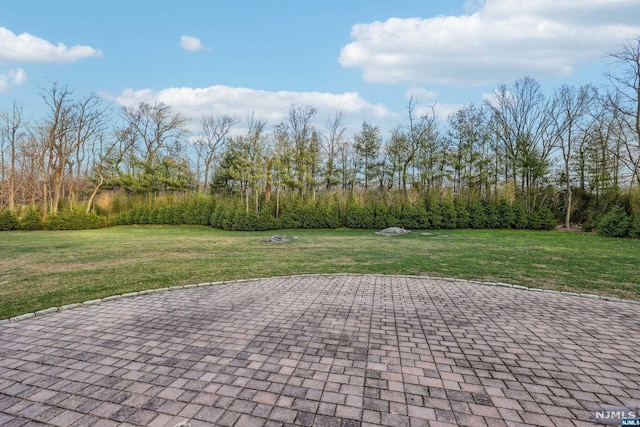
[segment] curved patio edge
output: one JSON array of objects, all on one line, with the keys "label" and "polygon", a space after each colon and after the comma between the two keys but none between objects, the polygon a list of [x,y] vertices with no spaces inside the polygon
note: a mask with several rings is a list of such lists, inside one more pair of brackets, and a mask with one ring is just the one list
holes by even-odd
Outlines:
[{"label": "curved patio edge", "polygon": [[265,277],[209,282],[203,282],[195,284],[179,285],[168,287],[156,288],[119,294],[56,307],[26,313],[6,319],[0,319],[0,325],[17,322],[75,308],[99,304],[120,299],[136,297],[156,293],[173,291],[200,287],[215,286],[233,283],[251,282],[263,280],[288,278],[311,277],[367,276],[374,277],[387,277],[423,279],[465,283],[484,286],[496,286],[535,292],[551,293],[574,297],[597,299],[605,301],[636,305],[640,305],[640,301],[619,298],[586,293],[580,293],[565,291],[559,291],[511,284],[503,282],[491,282],[434,276],[412,275],[396,275],[349,273],[319,273],[315,274],[303,274]]}]

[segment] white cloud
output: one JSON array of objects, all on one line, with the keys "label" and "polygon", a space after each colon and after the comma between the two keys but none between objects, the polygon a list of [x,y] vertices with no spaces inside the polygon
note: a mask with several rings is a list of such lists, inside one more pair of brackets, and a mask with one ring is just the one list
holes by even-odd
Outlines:
[{"label": "white cloud", "polygon": [[55,45],[46,40],[28,33],[24,33],[17,35],[5,27],[0,27],[0,62],[15,62],[19,61],[30,62],[73,62],[82,58],[103,56],[101,51],[92,47],[77,45],[69,47],[62,43]]},{"label": "white cloud", "polygon": [[332,118],[336,112],[342,112],[344,124],[349,131],[357,130],[365,120],[386,129],[396,125],[399,119],[398,115],[388,110],[384,105],[370,103],[353,91],[339,94],[320,92],[269,91],[219,85],[201,88],[182,87],[178,88],[169,88],[159,91],[144,89],[139,90],[125,89],[120,95],[114,96],[105,94],[104,97],[121,105],[136,105],[142,101],[151,102],[163,102],[189,119],[191,129],[195,131],[199,128],[200,118],[206,114],[234,114],[243,119],[252,112],[268,121],[269,125],[274,125],[284,120],[290,106],[295,105],[311,104],[319,109],[314,123],[321,131],[326,129],[327,119]]},{"label": "white cloud", "polygon": [[0,74],[0,92],[5,92],[9,90],[11,86],[24,85],[27,81],[27,73],[21,68],[16,69],[9,69],[6,74]]},{"label": "white cloud", "polygon": [[636,0],[470,0],[465,5],[468,14],[457,16],[440,16],[426,19],[418,18],[403,19],[391,18],[386,21],[353,25],[351,34],[353,41],[342,48],[339,60],[342,66],[362,68],[364,80],[377,83],[484,84],[513,79],[528,75],[536,77],[556,77],[570,75],[577,66],[584,62],[601,58],[606,52],[617,51],[625,41],[640,34],[640,3]]},{"label": "white cloud", "polygon": [[404,97],[407,99],[412,99],[422,101],[432,101],[437,99],[439,95],[437,91],[432,90],[422,87],[412,87],[405,92]]},{"label": "white cloud", "polygon": [[184,50],[189,51],[196,51],[211,50],[202,44],[200,39],[192,36],[182,35],[180,38],[180,45]]}]

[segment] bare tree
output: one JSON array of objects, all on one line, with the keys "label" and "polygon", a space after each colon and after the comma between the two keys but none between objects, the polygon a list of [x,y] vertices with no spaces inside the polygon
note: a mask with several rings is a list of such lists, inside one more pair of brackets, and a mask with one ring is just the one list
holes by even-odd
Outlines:
[{"label": "bare tree", "polygon": [[[418,114],[418,99],[411,96],[407,106],[409,123],[408,130],[408,135],[409,149],[406,157],[402,163],[401,171],[403,192],[407,193],[408,169],[413,165],[412,171],[415,173],[416,168],[415,166],[416,156],[422,148],[426,154],[427,142],[434,133],[436,126],[435,104],[430,105],[427,113]],[[415,182],[415,175],[412,180]]]},{"label": "bare tree", "polygon": [[447,137],[451,145],[449,159],[452,174],[450,178],[453,185],[453,192],[456,198],[466,193],[466,201],[470,202],[473,197],[484,195],[485,199],[489,197],[491,184],[490,157],[487,152],[489,136],[486,127],[486,116],[484,108],[469,104],[459,109],[448,117],[449,128]]},{"label": "bare tree", "polygon": [[[72,91],[66,87],[59,88],[54,82],[51,87],[43,92],[42,96],[50,111],[41,126],[40,138],[45,155],[41,164],[43,175],[43,217],[45,221],[49,212],[57,213],[63,191],[64,178],[69,159],[76,149],[77,140],[71,136],[76,118],[72,98],[71,100]],[[51,195],[49,200],[49,192]]]},{"label": "bare tree", "polygon": [[[187,135],[186,119],[179,114],[172,111],[171,107],[163,103],[150,104],[144,101],[136,106],[125,106],[123,110],[124,126],[116,130],[119,139],[123,147],[123,160],[128,158],[128,170],[125,174],[123,182],[131,190],[156,193],[163,185],[165,189],[172,186],[167,181],[183,181],[167,176],[169,164],[163,161],[175,156],[180,150],[181,139]],[[181,164],[175,164],[176,167],[182,169]]]},{"label": "bare tree", "polygon": [[41,142],[43,138],[39,136],[42,131],[42,126],[35,126],[27,135],[24,141],[22,141],[18,149],[19,164],[20,164],[19,170],[20,176],[19,180],[20,184],[17,188],[24,203],[36,206],[39,201],[46,203],[46,199],[42,193],[43,187],[42,183],[45,179],[46,167],[46,153],[42,150],[42,146]]},{"label": "bare tree", "polygon": [[93,142],[105,128],[107,109],[98,96],[92,94],[79,100],[72,99],[72,91],[65,86],[61,88],[54,82],[50,88],[44,91],[42,96],[49,109],[48,114],[39,127],[40,150],[44,153],[40,158],[39,162],[42,173],[43,212],[45,220],[48,213],[57,213],[62,198],[68,196],[71,203],[74,199],[79,187],[79,181],[83,172],[83,163],[87,154],[88,144]]},{"label": "bare tree", "polygon": [[[403,127],[399,126],[391,131],[391,135],[389,140],[385,147],[385,155],[388,160],[387,168],[386,172],[389,180],[388,187],[390,190],[396,184],[400,189],[403,183],[402,168],[410,154],[410,146],[408,137]],[[397,184],[395,181],[397,175]],[[406,172],[404,177],[406,180]]]},{"label": "bare tree", "polygon": [[506,156],[507,168],[505,172],[505,181],[511,178],[515,188],[520,187],[525,208],[528,212],[533,209],[537,185],[546,174],[550,156],[555,146],[546,136],[550,117],[547,104],[540,85],[536,80],[527,77],[516,81],[513,86],[500,85],[494,92],[492,98],[485,103],[492,115],[490,125],[493,131],[504,147]]},{"label": "bare tree", "polygon": [[338,170],[339,168],[341,179],[341,187],[343,191],[353,191],[355,184],[355,177],[354,152],[354,147],[352,141],[343,139],[337,146]]},{"label": "bare tree", "polygon": [[[94,94],[92,94],[74,103],[75,115],[74,113],[75,120],[70,137],[73,141],[75,148],[75,160],[68,159],[70,180],[72,184],[74,180],[73,173],[75,165],[75,179],[76,183],[75,188],[71,183],[69,197],[72,202],[77,196],[83,172],[83,164],[88,152],[91,151],[89,145],[93,145],[103,140],[103,135],[106,129],[106,124],[108,108],[104,104],[100,98]],[[88,213],[91,207],[93,198],[92,197],[86,209]],[[88,171],[85,171],[85,175],[88,175]]]},{"label": "bare tree", "polygon": [[247,130],[246,134],[230,137],[227,146],[225,167],[230,178],[237,183],[244,194],[246,212],[249,213],[249,200],[253,194],[255,205],[255,212],[259,214],[259,199],[263,183],[267,180],[267,164],[270,159],[264,133],[266,121],[252,113],[248,114],[246,120]]},{"label": "bare tree", "polygon": [[345,129],[342,125],[342,112],[337,112],[332,120],[329,120],[328,125],[328,136],[325,136],[325,143],[323,147],[326,160],[325,176],[324,181],[326,190],[330,190],[339,183],[338,175],[337,158],[340,146],[343,142]]},{"label": "bare tree", "polygon": [[571,167],[576,143],[587,131],[590,108],[593,98],[593,92],[590,86],[586,85],[579,88],[563,84],[554,94],[550,107],[551,124],[550,129],[550,136],[560,149],[564,167],[564,178],[566,194],[565,207],[565,228],[570,229],[572,204],[572,172]]},{"label": "bare tree", "polygon": [[5,182],[5,142],[8,150],[9,157],[8,190],[8,207],[11,211],[15,209],[16,177],[16,161],[18,145],[20,141],[25,135],[26,127],[26,123],[23,119],[23,110],[22,105],[14,102],[10,112],[0,112],[1,127],[0,132],[0,144],[2,147],[2,161],[0,165],[2,168],[2,177],[1,182]]},{"label": "bare tree", "polygon": [[94,161],[92,168],[92,175],[89,180],[93,188],[87,203],[86,209],[86,213],[90,212],[93,206],[96,197],[107,179],[113,179],[115,175],[115,170],[110,166],[117,165],[118,160],[122,153],[118,151],[120,147],[120,141],[116,138],[109,139],[104,133],[99,133],[92,145],[92,158]]},{"label": "bare tree", "polygon": [[308,104],[303,105],[292,105],[289,109],[285,126],[288,132],[289,137],[293,143],[294,152],[295,184],[302,196],[307,189],[314,186],[313,178],[309,173],[318,166],[314,163],[317,159],[317,155],[314,157],[314,151],[319,147],[314,147],[314,142],[317,143],[320,141],[314,141],[314,129],[311,123],[312,118],[317,114],[317,107]]},{"label": "bare tree", "polygon": [[198,157],[201,161],[204,167],[204,174],[201,189],[204,190],[208,187],[212,173],[211,169],[215,161],[220,150],[222,150],[225,144],[232,127],[238,122],[238,118],[234,115],[226,114],[217,115],[209,114],[201,117],[201,133],[195,141],[195,145]]},{"label": "bare tree", "polygon": [[625,44],[621,51],[609,55],[613,60],[614,71],[610,71],[607,76],[615,95],[610,98],[609,107],[617,111],[624,131],[623,139],[626,157],[621,158],[631,170],[636,182],[640,185],[640,36]]},{"label": "bare tree", "polygon": [[154,162],[160,150],[166,147],[171,143],[178,141],[186,134],[186,119],[177,113],[173,113],[171,107],[163,103],[158,103],[150,104],[144,101],[136,106],[125,106],[123,109],[123,115],[130,133],[134,141],[138,144],[137,149],[140,154],[142,159],[145,164],[150,164]]}]

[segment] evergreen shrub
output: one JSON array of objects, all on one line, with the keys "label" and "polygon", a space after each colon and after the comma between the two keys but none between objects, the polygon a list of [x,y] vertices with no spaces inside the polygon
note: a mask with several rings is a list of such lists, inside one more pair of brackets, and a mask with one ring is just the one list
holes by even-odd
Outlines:
[{"label": "evergreen shrub", "polygon": [[36,208],[28,208],[25,212],[20,219],[20,225],[23,230],[42,230],[44,226],[41,214]]},{"label": "evergreen shrub", "polygon": [[93,229],[102,228],[107,226],[107,221],[105,217],[96,215],[95,213],[87,213],[80,211],[63,211],[54,215],[50,215],[47,219],[45,227],[50,230],[72,230]]},{"label": "evergreen shrub", "polygon": [[616,206],[605,215],[602,217],[597,226],[597,230],[598,234],[609,237],[626,237],[628,234],[631,227],[631,222],[624,208],[620,206]]},{"label": "evergreen shrub", "polygon": [[5,231],[18,230],[21,228],[20,223],[18,219],[15,215],[13,211],[8,209],[0,211],[0,231]]},{"label": "evergreen shrub", "polygon": [[633,217],[632,217],[628,234],[630,238],[640,238],[640,210],[634,214]]},{"label": "evergreen shrub", "polygon": [[544,207],[534,211],[529,215],[528,226],[527,228],[533,230],[551,230],[557,226],[557,221],[553,212],[548,208]]}]

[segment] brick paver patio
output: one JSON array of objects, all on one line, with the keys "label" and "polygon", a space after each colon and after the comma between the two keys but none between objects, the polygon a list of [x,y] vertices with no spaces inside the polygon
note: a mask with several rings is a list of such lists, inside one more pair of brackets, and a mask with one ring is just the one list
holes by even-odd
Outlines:
[{"label": "brick paver patio", "polygon": [[431,278],[339,275],[276,278],[178,290],[104,302],[0,325],[0,425],[9,426],[173,426],[187,419],[191,426],[413,426],[558,426],[591,425],[592,409],[597,405],[640,405],[640,305]]}]

